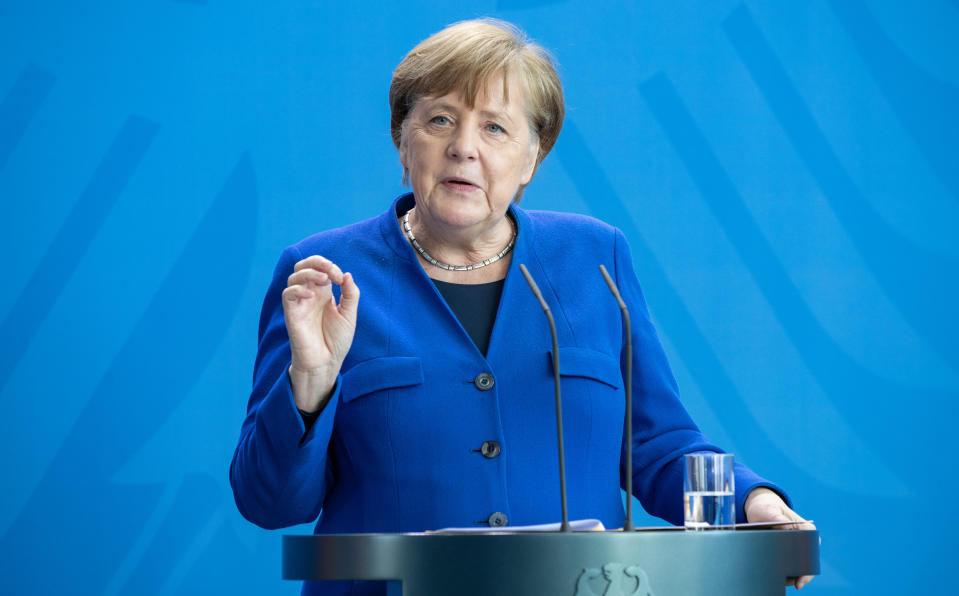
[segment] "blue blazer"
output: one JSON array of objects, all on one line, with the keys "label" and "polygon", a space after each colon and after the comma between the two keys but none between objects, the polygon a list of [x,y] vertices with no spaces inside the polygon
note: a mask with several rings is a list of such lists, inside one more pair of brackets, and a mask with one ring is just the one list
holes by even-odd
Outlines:
[{"label": "blue blazer", "polygon": [[[624,366],[633,366],[633,492],[649,512],[676,524],[682,523],[682,454],[697,451],[722,451],[705,439],[679,402],[678,389],[653,325],[632,266],[629,248],[621,231],[586,216],[511,208],[519,231],[486,356],[477,349],[418,262],[395,218],[414,205],[409,193],[379,217],[309,237],[283,251],[263,305],[252,393],[229,474],[237,505],[246,519],[270,529],[317,520],[316,533],[421,531],[451,526],[512,525],[558,522],[560,510],[550,333],[545,316],[517,267],[524,263],[543,292],[557,322],[562,383],[569,514],[571,519],[598,518],[611,529],[624,524],[620,493],[624,442]],[[296,261],[314,254],[324,255],[352,274],[361,290],[356,335],[329,403],[308,433],[294,404],[287,372],[291,359],[280,296]],[[620,312],[596,267],[602,263],[609,269],[631,311],[633,362],[624,362],[624,334]],[[750,489],[769,484],[741,465],[736,468],[737,518],[744,522],[743,502]],[[483,454],[484,442],[497,442],[499,454]]]}]

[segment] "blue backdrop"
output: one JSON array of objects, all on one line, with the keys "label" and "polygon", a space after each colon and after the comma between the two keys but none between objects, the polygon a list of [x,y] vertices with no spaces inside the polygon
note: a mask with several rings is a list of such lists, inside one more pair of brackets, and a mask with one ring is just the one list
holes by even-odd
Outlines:
[{"label": "blue backdrop", "polygon": [[525,206],[588,213],[623,229],[688,406],[710,437],[791,492],[800,512],[815,519],[822,534],[823,575],[807,588],[810,594],[935,593],[954,583],[952,540],[959,525],[935,499],[955,495],[956,471],[946,467],[959,394],[959,318],[956,314],[959,205],[959,2],[700,0],[612,3],[547,1],[355,3],[220,1],[6,2],[0,4],[0,447],[4,454],[0,495],[0,594],[295,594],[299,585],[279,580],[279,533],[257,529],[236,513],[226,474],[248,395],[260,301],[281,248],[311,233],[379,214],[403,188],[388,128],[387,89],[393,67],[416,42],[455,20],[491,14],[515,22],[555,53],[567,92],[568,120],[557,145],[523,198]]}]

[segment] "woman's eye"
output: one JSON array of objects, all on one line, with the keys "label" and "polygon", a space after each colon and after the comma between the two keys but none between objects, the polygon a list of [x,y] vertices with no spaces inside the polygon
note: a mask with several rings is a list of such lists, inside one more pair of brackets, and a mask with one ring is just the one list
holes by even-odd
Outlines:
[{"label": "woman's eye", "polygon": [[430,121],[431,123],[441,125],[445,125],[449,123],[449,118],[441,115],[442,116],[437,116],[433,117]]},{"label": "woman's eye", "polygon": [[499,125],[495,123],[491,123],[487,125],[487,129],[489,132],[498,134],[506,131]]}]

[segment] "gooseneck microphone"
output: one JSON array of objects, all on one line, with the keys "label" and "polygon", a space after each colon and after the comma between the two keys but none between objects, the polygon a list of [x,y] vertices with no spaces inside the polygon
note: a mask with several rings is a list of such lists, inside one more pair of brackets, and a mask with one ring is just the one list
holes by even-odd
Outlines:
[{"label": "gooseneck microphone", "polygon": [[568,518],[565,470],[564,443],[564,437],[562,425],[562,413],[558,345],[557,334],[554,320],[549,307],[543,297],[540,290],[523,263],[519,267],[533,293],[539,302],[548,320],[552,338],[552,356],[555,387],[555,402],[558,440],[560,484],[562,517],[560,532],[571,532]]},{"label": "gooseneck microphone", "polygon": [[632,516],[632,478],[633,474],[632,459],[632,352],[630,318],[627,307],[620,294],[618,288],[602,263],[599,269],[620,308],[624,325],[626,341],[626,373],[625,386],[626,398],[625,429],[627,446],[626,453],[626,519],[624,525],[624,531],[634,531]]}]

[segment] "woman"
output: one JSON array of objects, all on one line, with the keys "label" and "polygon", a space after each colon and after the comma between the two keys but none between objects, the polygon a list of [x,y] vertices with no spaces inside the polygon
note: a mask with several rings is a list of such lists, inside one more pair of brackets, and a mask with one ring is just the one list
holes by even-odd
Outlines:
[{"label": "woman", "polygon": [[[253,391],[230,473],[236,501],[243,516],[268,529],[317,520],[316,532],[401,532],[474,525],[518,525],[559,521],[549,330],[543,314],[517,268],[523,262],[538,282],[557,319],[563,387],[570,518],[598,518],[608,527],[623,526],[620,459],[624,413],[623,366],[634,367],[634,492],[647,510],[676,524],[682,521],[682,453],[720,450],[704,439],[678,401],[678,390],[653,327],[621,232],[584,216],[522,210],[515,204],[559,135],[564,111],[561,85],[548,55],[508,23],[485,20],[458,23],[428,38],[409,53],[395,71],[390,92],[393,138],[412,193],[399,197],[384,215],[341,229],[320,233],[284,250],[263,306]],[[771,485],[740,465],[736,471],[738,521],[799,520]],[[595,266],[601,262],[609,268],[633,314],[633,360],[622,363],[623,332],[619,312]],[[307,583],[305,593],[333,594],[348,587]],[[374,593],[383,587],[368,584],[359,590]]]}]

